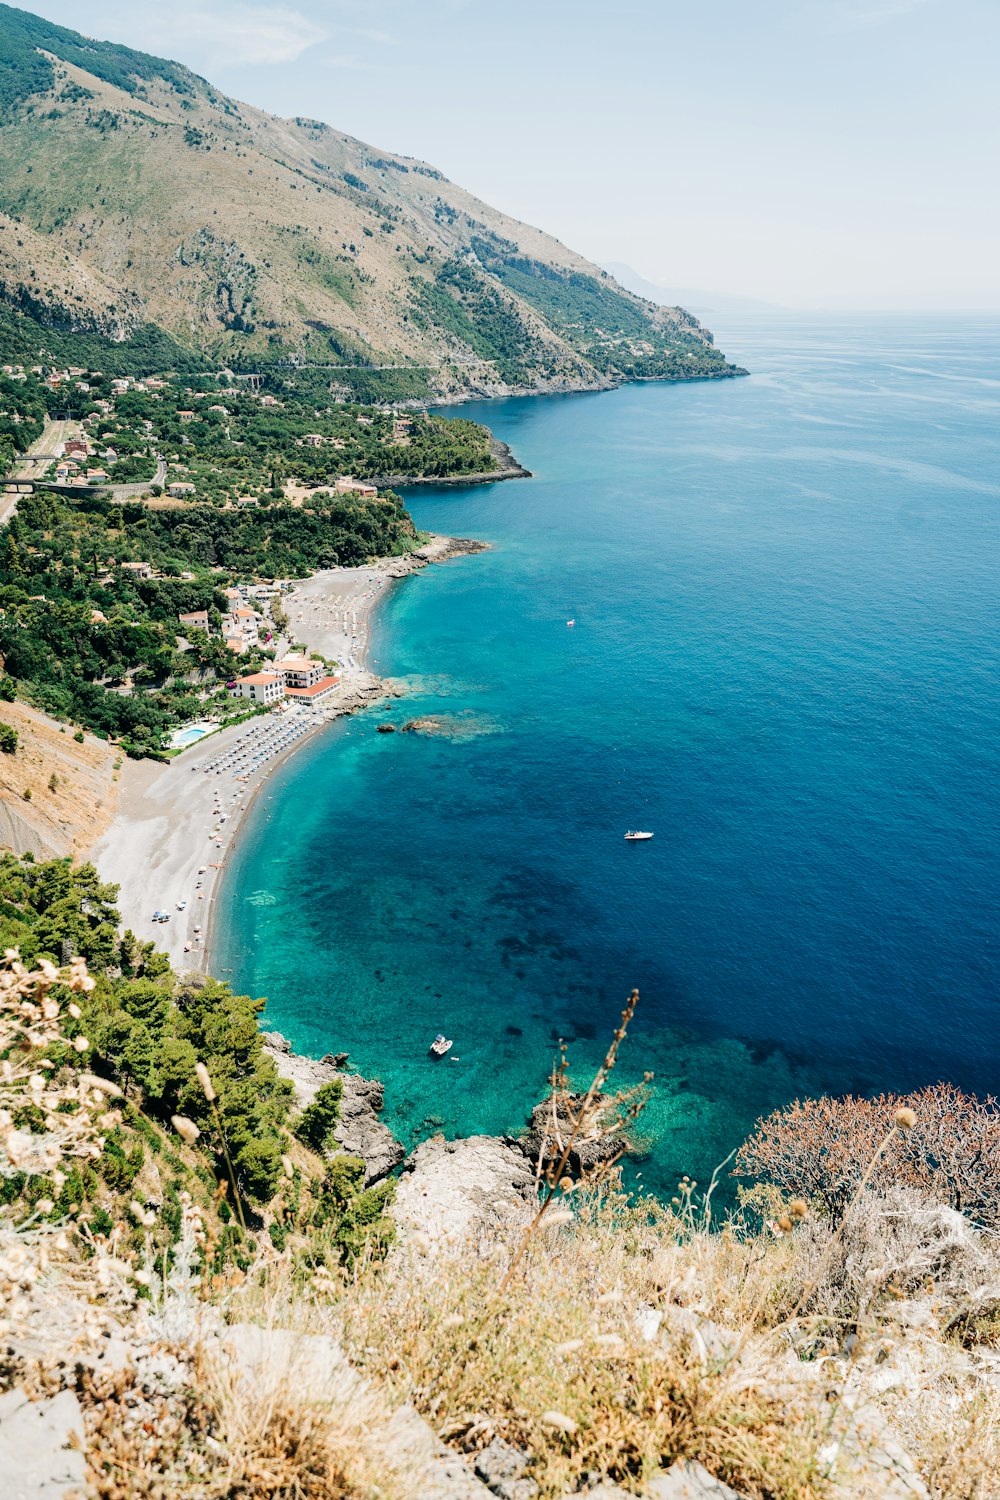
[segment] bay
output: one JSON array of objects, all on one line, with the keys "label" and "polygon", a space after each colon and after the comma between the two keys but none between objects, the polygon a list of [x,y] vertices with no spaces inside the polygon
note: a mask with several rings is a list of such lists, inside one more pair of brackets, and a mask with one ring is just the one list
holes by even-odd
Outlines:
[{"label": "bay", "polygon": [[[407,498],[421,527],[490,541],[491,552],[437,566],[396,585],[376,617],[373,669],[406,682],[404,703],[337,724],[278,772],[258,799],[227,873],[216,921],[216,965],[237,989],[268,997],[267,1021],[305,1052],[349,1051],[353,1065],[386,1081],[386,1121],[408,1144],[438,1128],[451,1135],[516,1130],[542,1088],[560,1037],[580,1078],[597,1060],[630,987],[640,987],[641,1004],[619,1068],[623,1084],[654,1070],[657,1092],[643,1119],[645,1184],[668,1193],[683,1170],[704,1180],[766,1110],[817,1090],[908,1088],[944,1078],[984,1091],[997,1087],[1000,771],[1000,320],[772,317],[718,329],[720,346],[753,372],[749,379],[470,404],[460,412],[487,422],[536,477],[477,488],[414,490]],[[440,714],[451,732],[438,736],[376,734],[379,721]],[[433,1061],[426,1048],[438,1029],[455,1038],[454,1061]],[[627,845],[627,827],[653,829],[653,841]]]}]

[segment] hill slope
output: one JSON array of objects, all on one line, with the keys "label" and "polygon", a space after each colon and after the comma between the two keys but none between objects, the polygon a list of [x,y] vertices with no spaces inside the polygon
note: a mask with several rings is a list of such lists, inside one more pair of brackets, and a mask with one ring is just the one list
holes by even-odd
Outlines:
[{"label": "hill slope", "polygon": [[315,120],[284,120],[230,99],[180,65],[83,36],[0,4],[0,336],[11,357],[26,357],[66,332],[99,334],[147,365],[207,359],[246,369],[290,359],[334,366],[407,366],[407,394],[599,387],[629,378],[698,378],[736,374],[695,319],[681,309],[655,307],[549,236],[492,209],[424,163],[374,148]]}]

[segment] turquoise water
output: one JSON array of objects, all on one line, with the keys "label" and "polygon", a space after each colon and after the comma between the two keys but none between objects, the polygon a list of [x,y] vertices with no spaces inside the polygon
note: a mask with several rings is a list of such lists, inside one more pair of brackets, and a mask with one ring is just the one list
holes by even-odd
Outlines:
[{"label": "turquoise water", "polygon": [[[536,474],[534,480],[410,496],[419,525],[492,541],[492,552],[438,566],[398,584],[379,614],[373,651],[377,671],[406,680],[406,702],[335,727],[281,770],[259,800],[223,889],[216,963],[239,988],[269,997],[268,1018],[302,1050],[340,1050],[387,1082],[386,1120],[407,1141],[430,1131],[500,1131],[518,1126],[542,1085],[559,1035],[581,1077],[594,1061],[630,986],[643,996],[620,1076],[655,1070],[658,1093],[645,1118],[647,1184],[668,1188],[682,1169],[703,1179],[764,1110],[808,1090],[918,1085],[944,1076],[980,1090],[997,1087],[1000,761],[1000,321],[790,320],[717,329],[720,346],[755,373],[747,380],[686,386],[638,385],[603,394],[470,405]],[[430,712],[446,718],[448,736],[377,735],[377,723]],[[430,1060],[426,1046],[439,1029],[454,1037],[456,1062]],[[653,829],[652,842],[626,845],[626,827]]]}]

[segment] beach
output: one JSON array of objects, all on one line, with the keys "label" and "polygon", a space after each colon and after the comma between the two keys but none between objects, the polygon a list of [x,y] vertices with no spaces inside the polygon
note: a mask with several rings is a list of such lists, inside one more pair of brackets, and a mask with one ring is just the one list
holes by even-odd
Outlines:
[{"label": "beach", "polygon": [[[168,763],[126,760],[121,769],[117,807],[112,824],[88,852],[103,879],[118,886],[122,925],[166,952],[176,971],[207,970],[214,896],[246,815],[269,775],[301,746],[341,716],[367,706],[395,690],[366,669],[372,609],[392,583],[433,563],[482,549],[480,544],[436,535],[414,553],[357,567],[322,570],[295,585],[282,601],[288,620],[287,645],[317,652],[340,663],[341,685],[318,707],[293,706],[282,713],[258,716],[210,735],[185,749]],[[168,913],[168,921],[153,920],[156,912]]]}]

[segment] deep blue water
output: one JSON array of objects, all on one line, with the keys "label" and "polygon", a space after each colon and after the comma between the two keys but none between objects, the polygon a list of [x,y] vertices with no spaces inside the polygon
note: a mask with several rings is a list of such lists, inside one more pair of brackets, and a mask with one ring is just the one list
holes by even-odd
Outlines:
[{"label": "deep blue water", "polygon": [[[411,693],[390,717],[436,712],[455,719],[454,738],[375,734],[381,711],[335,727],[285,767],[259,800],[223,889],[216,962],[239,988],[269,997],[268,1019],[305,1051],[340,1050],[387,1082],[386,1121],[404,1137],[516,1128],[541,1088],[560,1034],[583,1077],[634,983],[643,997],[620,1075],[655,1069],[659,1088],[643,1124],[653,1146],[643,1172],[649,1186],[671,1186],[681,1169],[704,1178],[764,1110],[807,1090],[914,1086],[944,1077],[981,1090],[997,1088],[1000,1056],[997,933],[1000,898],[1000,320],[788,319],[719,329],[720,346],[754,372],[748,380],[688,385],[635,385],[607,394],[480,403],[464,411],[489,423],[536,475],[529,481],[410,495],[414,516],[425,528],[491,540],[492,552],[430,569],[398,585],[381,610],[373,653],[377,671],[406,679]],[[439,1028],[455,1038],[456,1062],[433,1063],[426,1045]],[[628,826],[653,829],[651,843],[626,845]]]}]

